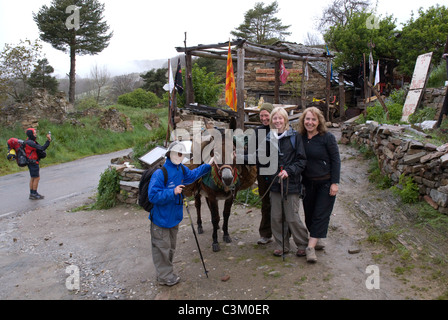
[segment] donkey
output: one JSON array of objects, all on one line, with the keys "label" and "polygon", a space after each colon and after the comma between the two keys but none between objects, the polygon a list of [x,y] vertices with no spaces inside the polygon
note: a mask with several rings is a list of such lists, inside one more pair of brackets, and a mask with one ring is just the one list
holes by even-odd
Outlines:
[{"label": "donkey", "polygon": [[[195,198],[195,204],[197,215],[198,233],[203,234],[201,211],[201,196],[205,197],[209,209],[211,213],[211,218],[213,226],[212,240],[213,240],[212,246],[213,252],[220,252],[220,247],[218,240],[218,232],[220,220],[218,201],[225,200],[223,215],[223,241],[230,244],[232,241],[228,231],[228,224],[232,205],[238,191],[250,188],[255,182],[257,175],[257,170],[255,166],[237,165],[234,151],[231,157],[226,158],[225,139],[222,139],[222,147],[219,152],[214,151],[213,156],[215,160],[209,173],[190,187],[189,189]],[[229,163],[218,164],[222,158],[223,163],[227,161]],[[235,149],[235,145],[233,145],[233,152]],[[214,150],[219,150],[219,148],[214,148]]]}]

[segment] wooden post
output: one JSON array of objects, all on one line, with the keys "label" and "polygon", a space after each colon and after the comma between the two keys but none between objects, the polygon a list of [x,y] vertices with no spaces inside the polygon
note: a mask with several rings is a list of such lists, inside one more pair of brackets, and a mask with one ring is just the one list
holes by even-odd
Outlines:
[{"label": "wooden post", "polygon": [[275,62],[275,68],[274,66],[275,72],[275,78],[274,95],[274,104],[279,104],[280,102],[279,92],[280,86],[280,59],[277,59]]},{"label": "wooden post", "polygon": [[344,106],[345,108],[345,87],[344,83],[345,83],[344,77],[342,73],[340,73],[339,76],[339,110],[340,116],[342,119],[345,115],[345,111]]},{"label": "wooden post", "polygon": [[245,115],[244,106],[245,108],[245,90],[244,86],[245,78],[245,50],[243,46],[238,47],[238,51],[237,56],[238,59],[237,64],[237,112],[238,116],[237,121],[237,128],[243,130],[245,129],[244,125]]},{"label": "wooden post", "polygon": [[308,61],[302,61],[302,73],[301,92],[301,106],[302,110],[305,110],[307,106],[306,105],[306,79],[305,75]]},{"label": "wooden post", "polygon": [[[445,96],[444,102],[441,111],[440,116],[437,123],[436,127],[439,129],[444,119],[448,113],[448,87],[447,85]],[[448,65],[448,60],[447,63]],[[448,66],[447,67],[448,69]]]},{"label": "wooden post", "polygon": [[[168,117],[167,131],[166,133],[165,146],[166,148],[169,144],[169,141],[171,129],[174,129],[173,124],[173,113],[172,115],[173,110],[172,101],[172,97],[171,92],[169,92],[170,100],[169,98]],[[170,78],[170,74],[171,68],[170,70],[170,65],[171,63],[169,58],[168,60],[168,84],[169,82]]]},{"label": "wooden post", "polygon": [[185,85],[186,103],[188,105],[192,103],[194,103],[195,98],[194,97],[194,93],[192,77],[192,57],[190,53],[191,52],[186,52],[186,75],[185,77],[186,81]]},{"label": "wooden post", "polygon": [[329,117],[330,111],[330,103],[331,83],[331,59],[329,58],[327,58],[327,70],[326,89],[326,112],[325,116],[327,121],[330,121],[330,115]]}]

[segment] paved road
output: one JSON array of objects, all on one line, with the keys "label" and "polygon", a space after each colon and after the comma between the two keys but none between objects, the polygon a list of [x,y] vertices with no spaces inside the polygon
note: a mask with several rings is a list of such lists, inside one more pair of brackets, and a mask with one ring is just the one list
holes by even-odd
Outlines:
[{"label": "paved road", "polygon": [[89,194],[97,188],[100,175],[108,166],[112,158],[119,157],[129,153],[132,149],[128,149],[109,154],[93,156],[67,163],[44,168],[40,170],[41,179],[38,190],[39,193],[45,196],[45,200],[35,201],[29,200],[29,182],[30,178],[28,170],[20,173],[8,175],[0,178],[0,218],[12,216],[18,214],[54,204],[68,198],[84,194]]}]

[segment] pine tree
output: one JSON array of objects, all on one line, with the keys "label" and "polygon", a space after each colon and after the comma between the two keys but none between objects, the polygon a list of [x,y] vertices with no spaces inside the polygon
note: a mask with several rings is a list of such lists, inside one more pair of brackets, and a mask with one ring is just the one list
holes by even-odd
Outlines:
[{"label": "pine tree", "polygon": [[34,88],[41,88],[46,89],[49,93],[53,95],[57,93],[58,89],[58,82],[56,78],[50,75],[54,72],[54,68],[51,66],[46,58],[39,60],[34,70],[31,74],[28,80],[29,85]]},{"label": "pine tree", "polygon": [[244,23],[230,33],[235,37],[242,38],[257,44],[264,44],[269,45],[279,40],[284,40],[284,36],[288,36],[292,33],[286,31],[291,27],[282,25],[281,20],[275,17],[279,10],[277,1],[275,1],[265,7],[263,2],[257,3],[253,9],[248,10],[245,14]]},{"label": "pine tree", "polygon": [[108,47],[113,32],[108,33],[109,27],[103,19],[104,5],[96,0],[53,0],[50,6],[43,5],[38,13],[33,15],[34,20],[38,26],[40,33],[40,39],[51,44],[56,49],[70,54],[70,75],[69,102],[74,104],[75,98],[76,74],[76,55],[94,55],[99,53]]}]

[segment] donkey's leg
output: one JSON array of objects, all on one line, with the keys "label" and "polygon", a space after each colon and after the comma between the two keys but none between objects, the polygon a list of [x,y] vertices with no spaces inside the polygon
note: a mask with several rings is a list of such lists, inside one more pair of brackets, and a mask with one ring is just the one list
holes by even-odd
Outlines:
[{"label": "donkey's leg", "polygon": [[203,234],[202,220],[201,215],[201,195],[198,193],[195,197],[195,204],[197,215],[198,234]]},{"label": "donkey's leg", "polygon": [[225,203],[223,215],[223,221],[224,219],[223,226],[223,240],[227,243],[231,243],[232,241],[228,231],[228,221],[230,216],[231,210],[231,208],[233,204],[233,196],[225,201]]},{"label": "donkey's leg", "polygon": [[220,220],[219,210],[218,201],[215,199],[207,199],[207,202],[209,206],[211,215],[211,218],[213,226],[213,232],[212,236],[213,242],[212,244],[213,252],[217,252],[220,251],[220,247],[218,241],[217,232],[219,228],[219,224]]}]

